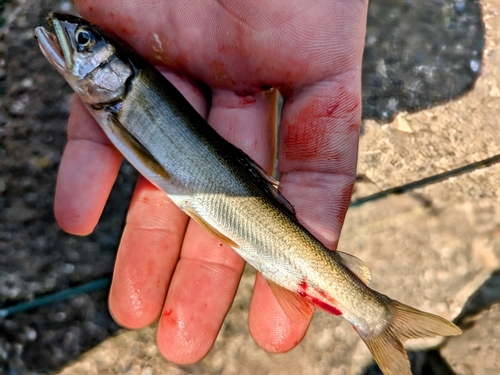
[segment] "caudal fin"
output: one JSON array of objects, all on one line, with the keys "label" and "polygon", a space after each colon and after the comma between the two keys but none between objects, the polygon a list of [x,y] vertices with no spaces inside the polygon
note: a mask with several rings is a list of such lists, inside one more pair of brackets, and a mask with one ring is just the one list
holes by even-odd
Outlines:
[{"label": "caudal fin", "polygon": [[451,336],[458,335],[462,332],[456,325],[441,317],[412,308],[397,301],[392,300],[391,302],[393,317],[392,321],[383,332],[376,336],[366,337],[360,336],[366,344],[380,368],[385,375],[411,375],[410,364],[405,350],[403,346],[403,342],[411,338],[417,338],[439,336]]}]

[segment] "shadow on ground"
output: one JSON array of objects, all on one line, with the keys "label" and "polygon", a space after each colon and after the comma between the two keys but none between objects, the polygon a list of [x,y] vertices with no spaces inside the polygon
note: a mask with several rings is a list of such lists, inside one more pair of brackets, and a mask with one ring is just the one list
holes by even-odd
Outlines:
[{"label": "shadow on ground", "polygon": [[479,1],[426,1],[424,7],[422,2],[414,0],[397,1],[393,0],[376,0],[370,2],[368,15],[367,32],[363,61],[363,117],[381,120],[391,120],[397,113],[403,111],[412,112],[452,100],[471,89],[481,70],[482,51],[484,47],[484,28]]}]

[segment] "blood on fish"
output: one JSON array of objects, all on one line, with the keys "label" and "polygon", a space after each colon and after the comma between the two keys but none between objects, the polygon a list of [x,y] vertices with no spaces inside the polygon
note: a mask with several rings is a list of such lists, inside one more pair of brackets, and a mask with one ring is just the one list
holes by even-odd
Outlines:
[{"label": "blood on fish", "polygon": [[[307,281],[304,279],[299,283],[297,292],[300,296],[308,299],[315,305],[321,309],[333,315],[342,315],[341,311],[332,305],[316,297],[313,297],[307,293],[308,286]],[[319,289],[314,289],[318,294],[325,299],[329,299],[327,295],[324,291]]]},{"label": "blood on fish", "polygon": [[326,293],[322,290],[317,289],[316,291],[322,296],[322,297],[327,298],[327,297]]},{"label": "blood on fish", "polygon": [[323,310],[333,315],[342,315],[342,312],[333,306],[326,303],[318,299],[313,297],[314,298],[310,298],[311,302]]},{"label": "blood on fish", "polygon": [[304,279],[303,278],[299,284],[299,290],[305,292],[307,290],[308,286],[307,281]]}]

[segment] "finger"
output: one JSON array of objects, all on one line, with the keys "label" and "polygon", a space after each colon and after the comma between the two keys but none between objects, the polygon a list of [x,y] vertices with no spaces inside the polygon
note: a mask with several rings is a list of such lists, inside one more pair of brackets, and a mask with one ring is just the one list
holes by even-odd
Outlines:
[{"label": "finger", "polygon": [[282,353],[290,350],[294,347],[301,341],[305,334],[309,325],[312,315],[306,320],[299,322],[291,320],[285,313],[277,301],[265,279],[260,273],[257,273],[249,311],[249,330],[256,343],[266,350],[273,353]]},{"label": "finger", "polygon": [[330,80],[319,82],[285,99],[282,115],[279,161],[279,169],[282,183],[281,188],[284,194],[296,208],[299,220],[319,239],[328,247],[335,248],[350,200],[355,179],[361,110],[361,96],[360,71],[357,69],[335,77]]},{"label": "finger", "polygon": [[[158,328],[157,340],[159,349],[166,358],[177,363],[192,363],[202,358],[211,348],[233,299],[245,262],[231,249],[210,235],[194,221],[190,221],[186,234],[180,259],[173,277]],[[273,163],[273,147],[269,147],[275,133],[270,125],[273,121],[270,115],[271,101],[262,93],[241,98],[230,92],[216,90],[213,94],[213,98],[209,121],[220,134],[249,154],[265,167],[271,168]]]},{"label": "finger", "polygon": [[73,234],[86,235],[92,232],[101,214],[118,172],[122,158],[118,151],[113,147],[99,126],[80,100],[75,95],[71,107],[71,113],[68,123],[68,142],[64,151],[59,170],[56,188],[54,209],[56,219],[63,230]]},{"label": "finger", "polygon": [[[177,261],[188,219],[186,215],[168,198],[166,194],[141,177],[138,180],[131,203],[117,256],[109,300],[110,311],[118,323],[129,328],[137,328],[145,326],[153,322],[159,315],[164,302],[169,283]],[[206,100],[200,91],[188,81],[164,70],[162,73],[176,86],[202,116],[206,116]]]},{"label": "finger", "polygon": [[268,286],[267,282],[261,274],[257,272],[249,313],[249,326],[250,332],[255,341],[263,348],[269,352],[274,353],[282,353],[292,349],[301,341],[305,334],[309,325],[312,316],[308,319],[301,322],[296,322],[292,320],[286,315]]},{"label": "finger", "polygon": [[140,328],[152,323],[158,317],[167,292],[168,284],[175,267],[188,221],[188,217],[169,199],[165,193],[157,188],[140,176],[138,180],[130,206],[117,257],[109,297],[109,308],[114,319],[123,326],[130,328]]}]

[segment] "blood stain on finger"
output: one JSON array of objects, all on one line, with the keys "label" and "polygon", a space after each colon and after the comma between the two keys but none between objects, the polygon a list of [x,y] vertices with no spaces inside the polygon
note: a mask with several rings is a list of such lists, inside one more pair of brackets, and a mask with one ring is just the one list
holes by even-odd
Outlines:
[{"label": "blood stain on finger", "polygon": [[299,160],[310,159],[317,155],[318,149],[318,138],[322,138],[322,133],[324,133],[324,129],[321,129],[320,125],[317,120],[316,109],[314,105],[310,107],[308,106],[301,110],[294,120],[293,122],[289,121],[285,121],[285,126],[286,132],[284,140],[286,157],[290,159]]},{"label": "blood stain on finger", "polygon": [[346,112],[352,112],[359,106],[360,102],[359,100],[358,100],[353,103],[353,104],[350,108],[346,109]]},{"label": "blood stain on finger", "polygon": [[360,122],[352,122],[348,127],[348,132],[352,132],[359,133],[360,126]]},{"label": "blood stain on finger", "polygon": [[327,111],[327,115],[330,116],[331,116],[340,105],[340,103],[338,102],[333,104],[329,107],[328,107]]},{"label": "blood stain on finger", "polygon": [[255,96],[251,95],[240,96],[240,105],[243,106],[244,106],[255,103],[256,101],[256,100]]}]

